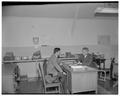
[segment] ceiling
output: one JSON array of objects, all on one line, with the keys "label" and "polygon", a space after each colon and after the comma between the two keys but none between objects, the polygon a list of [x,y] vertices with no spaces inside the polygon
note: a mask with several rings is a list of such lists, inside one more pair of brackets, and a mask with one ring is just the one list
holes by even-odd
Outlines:
[{"label": "ceiling", "polygon": [[74,3],[72,4],[52,4],[48,5],[50,4],[44,5],[20,5],[14,6],[16,5],[12,6],[3,6],[2,9],[2,16],[10,16],[25,17],[40,17],[55,18],[79,18],[77,19],[84,18],[95,18],[95,16],[94,12],[97,7],[104,7],[104,3]]}]

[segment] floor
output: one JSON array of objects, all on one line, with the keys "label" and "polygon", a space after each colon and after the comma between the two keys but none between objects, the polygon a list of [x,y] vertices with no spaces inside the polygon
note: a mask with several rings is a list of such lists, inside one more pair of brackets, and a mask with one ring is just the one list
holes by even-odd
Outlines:
[{"label": "floor", "polygon": [[108,93],[109,94],[118,94],[118,86],[117,86],[113,88],[114,83],[115,85],[116,80],[107,80],[106,82],[100,81],[99,80],[98,85],[105,89]]},{"label": "floor", "polygon": [[[19,84],[19,88],[16,92],[19,94],[43,94],[43,84],[41,80],[41,79],[36,78],[32,78],[30,79],[21,81]],[[98,81],[98,94],[118,94],[118,88],[117,85],[114,89],[113,87],[113,84],[116,82],[112,80],[107,80],[106,82],[100,81]],[[79,94],[96,94],[93,92],[83,92],[81,93],[76,93]]]},{"label": "floor", "polygon": [[43,84],[41,80],[42,79],[35,78],[33,79],[24,80],[19,83],[19,87],[17,91],[17,93],[23,94],[24,93],[29,93],[27,94],[31,93],[29,94],[35,93],[33,94],[37,93],[35,94],[39,93],[40,94],[41,93],[42,95],[43,91]]}]

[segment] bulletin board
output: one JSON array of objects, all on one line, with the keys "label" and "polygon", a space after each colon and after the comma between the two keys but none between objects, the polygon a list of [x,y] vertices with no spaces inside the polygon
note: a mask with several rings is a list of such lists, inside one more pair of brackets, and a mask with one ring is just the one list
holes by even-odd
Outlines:
[{"label": "bulletin board", "polygon": [[111,43],[111,39],[110,35],[98,35],[98,44],[101,45],[110,45]]}]

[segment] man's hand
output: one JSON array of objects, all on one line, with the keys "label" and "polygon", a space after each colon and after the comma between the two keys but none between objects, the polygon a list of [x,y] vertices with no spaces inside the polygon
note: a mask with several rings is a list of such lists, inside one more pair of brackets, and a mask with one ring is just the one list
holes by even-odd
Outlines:
[{"label": "man's hand", "polygon": [[61,62],[60,65],[61,66],[64,64]]},{"label": "man's hand", "polygon": [[81,64],[83,63],[79,61],[77,64]]}]

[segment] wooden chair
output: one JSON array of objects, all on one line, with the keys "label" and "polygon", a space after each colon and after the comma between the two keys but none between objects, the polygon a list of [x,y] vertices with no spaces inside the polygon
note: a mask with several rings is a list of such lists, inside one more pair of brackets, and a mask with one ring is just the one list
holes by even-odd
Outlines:
[{"label": "wooden chair", "polygon": [[[108,80],[107,79],[107,73],[111,74],[110,73],[110,68],[105,68],[105,60],[104,58],[101,62],[101,59],[96,59],[95,63],[99,66],[98,69],[98,74],[99,78],[98,76],[99,80],[104,81]],[[102,69],[100,66],[102,62],[104,66],[103,67]],[[110,76],[109,77],[110,79]]]},{"label": "wooden chair", "polygon": [[[101,75],[101,80],[106,81],[106,79],[110,79],[109,80],[113,78],[113,66],[115,63],[115,58],[111,58],[111,61],[110,68],[106,68],[99,70],[101,72],[100,77]],[[109,78],[107,78],[107,74],[106,76],[107,72],[109,72]]]},{"label": "wooden chair", "polygon": [[118,65],[117,63],[114,63],[113,66],[112,78],[113,78],[117,79],[117,81],[114,83],[113,88],[115,88],[118,84]]},{"label": "wooden chair", "polygon": [[[48,74],[46,74],[47,60],[45,60],[43,64],[40,64],[39,62],[39,67],[41,74],[43,82],[44,92],[45,93],[61,93],[60,86],[61,88],[61,83],[60,82],[50,83],[46,82],[45,76]],[[55,90],[50,90],[52,88]]]},{"label": "wooden chair", "polygon": [[107,72],[111,73],[110,72],[109,68],[108,70],[103,69],[99,69],[101,70],[98,70],[99,74],[99,80],[104,81],[108,80],[107,79]]}]

